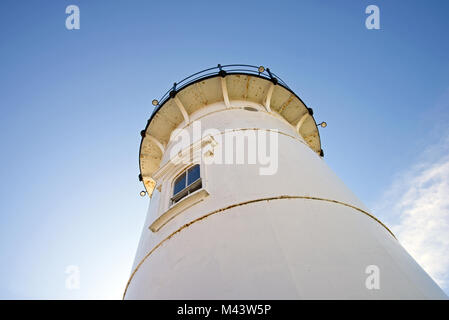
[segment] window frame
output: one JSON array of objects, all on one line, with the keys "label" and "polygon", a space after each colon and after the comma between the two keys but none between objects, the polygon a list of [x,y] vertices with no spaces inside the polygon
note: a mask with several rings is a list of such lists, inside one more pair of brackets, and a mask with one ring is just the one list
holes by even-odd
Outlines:
[{"label": "window frame", "polygon": [[[188,209],[195,205],[202,205],[199,203],[203,201],[210,195],[208,191],[209,186],[208,179],[209,171],[208,164],[203,161],[203,154],[209,156],[210,149],[203,150],[204,146],[211,144],[216,145],[216,141],[209,135],[193,143],[190,147],[185,149],[175,157],[173,159],[169,159],[157,169],[153,176],[156,183],[155,189],[159,191],[160,194],[156,213],[151,215],[152,222],[148,228],[153,232],[157,232],[171,220]],[[199,165],[200,175],[201,187],[178,200],[176,203],[172,203],[171,199],[173,195],[175,181],[184,171],[198,164]]]},{"label": "window frame", "polygon": [[[170,197],[170,201],[169,206],[170,207],[178,203],[195,192],[200,190],[204,188],[202,176],[202,171],[203,173],[202,166],[198,163],[194,163],[184,168],[176,175],[171,179]],[[176,182],[184,173],[185,175],[185,187],[179,191],[175,195],[174,190]],[[198,167],[199,171],[199,177],[189,185],[189,172],[193,167]]]}]

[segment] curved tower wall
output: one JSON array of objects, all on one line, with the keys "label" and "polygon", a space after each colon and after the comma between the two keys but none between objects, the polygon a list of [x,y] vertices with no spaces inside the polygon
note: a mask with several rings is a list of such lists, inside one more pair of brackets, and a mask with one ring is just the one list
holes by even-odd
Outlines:
[{"label": "curved tower wall", "polygon": [[[189,165],[180,161],[181,155],[172,150],[179,147],[176,132],[171,134],[171,139],[165,146],[157,169],[152,176],[156,183],[130,278],[124,295],[126,299],[391,299],[414,299],[445,298],[444,293],[402,247],[387,228],[371,214],[368,210],[327,166],[322,158],[312,150],[297,129],[276,112],[267,112],[266,105],[246,100],[233,100],[231,107],[222,101],[212,103],[190,114],[188,124],[184,121],[175,127],[194,136],[194,123],[201,125],[201,132],[211,129],[212,134],[206,134],[201,141],[192,141],[190,148],[193,162],[220,156],[220,150],[229,136],[265,133],[268,137],[277,130],[277,169],[275,174],[260,175],[261,164],[237,164],[200,163],[202,189],[180,201],[174,210],[170,204],[173,179]],[[370,266],[378,268],[378,287],[369,289]]]}]

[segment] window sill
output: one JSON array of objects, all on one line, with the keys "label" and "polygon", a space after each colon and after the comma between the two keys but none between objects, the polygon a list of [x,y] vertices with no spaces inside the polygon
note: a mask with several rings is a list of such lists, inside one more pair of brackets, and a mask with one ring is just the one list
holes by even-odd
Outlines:
[{"label": "window sill", "polygon": [[210,194],[203,188],[196,191],[182,199],[173,205],[158,218],[150,225],[149,229],[154,232],[156,232],[169,221],[179,214],[183,211],[189,208],[193,205],[201,201]]}]

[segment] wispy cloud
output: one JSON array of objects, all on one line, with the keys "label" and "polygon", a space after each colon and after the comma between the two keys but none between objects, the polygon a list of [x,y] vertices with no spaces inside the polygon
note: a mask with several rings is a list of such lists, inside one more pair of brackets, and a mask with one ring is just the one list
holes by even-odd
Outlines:
[{"label": "wispy cloud", "polygon": [[448,293],[449,289],[449,147],[449,135],[441,142],[425,150],[420,160],[413,166],[397,177],[384,196],[381,206],[377,211],[389,214],[389,217],[383,216],[384,221],[390,226],[400,242],[435,281]]}]

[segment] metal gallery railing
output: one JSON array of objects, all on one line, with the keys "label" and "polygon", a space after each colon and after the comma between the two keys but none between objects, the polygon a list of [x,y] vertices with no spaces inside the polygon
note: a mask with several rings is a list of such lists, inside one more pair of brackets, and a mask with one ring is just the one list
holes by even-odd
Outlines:
[{"label": "metal gallery railing", "polygon": [[206,78],[210,78],[216,76],[220,76],[224,77],[229,74],[244,74],[253,75],[270,80],[275,84],[279,84],[290,90],[291,90],[285,82],[268,68],[262,66],[258,66],[242,64],[235,64],[223,65],[219,64],[215,67],[209,68],[195,73],[185,78],[178,82],[175,82],[173,86],[158,100],[154,99],[151,103],[156,107],[153,112],[154,114],[158,109],[161,106],[169,99],[175,96],[177,92],[191,84]]}]

